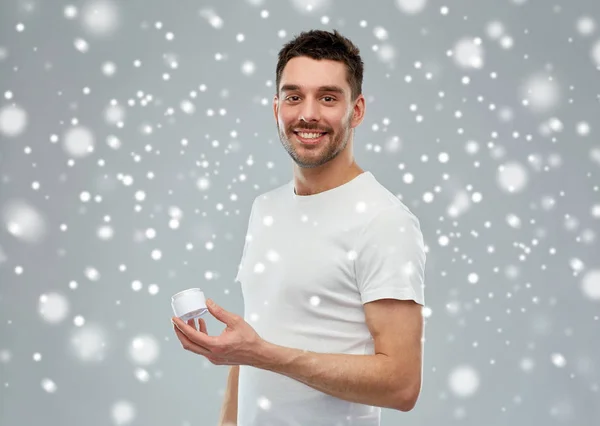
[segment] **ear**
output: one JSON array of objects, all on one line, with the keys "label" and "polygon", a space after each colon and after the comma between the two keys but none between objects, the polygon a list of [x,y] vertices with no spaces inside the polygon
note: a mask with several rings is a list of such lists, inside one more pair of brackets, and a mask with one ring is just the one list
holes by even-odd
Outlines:
[{"label": "ear", "polygon": [[360,94],[354,104],[351,121],[351,128],[354,128],[361,124],[364,118],[365,114],[366,106],[366,102],[363,94]]},{"label": "ear", "polygon": [[278,120],[278,97],[276,94],[273,99],[273,110],[274,116],[276,123]]}]

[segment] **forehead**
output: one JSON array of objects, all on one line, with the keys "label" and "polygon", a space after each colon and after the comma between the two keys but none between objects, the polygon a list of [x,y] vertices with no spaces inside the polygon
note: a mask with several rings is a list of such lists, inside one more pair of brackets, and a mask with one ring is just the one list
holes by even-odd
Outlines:
[{"label": "forehead", "polygon": [[280,87],[287,85],[295,85],[299,86],[304,90],[315,91],[324,86],[337,86],[349,93],[350,89],[349,85],[346,79],[346,68],[343,62],[328,60],[316,60],[306,57],[297,57],[290,60],[284,68],[281,77]]}]

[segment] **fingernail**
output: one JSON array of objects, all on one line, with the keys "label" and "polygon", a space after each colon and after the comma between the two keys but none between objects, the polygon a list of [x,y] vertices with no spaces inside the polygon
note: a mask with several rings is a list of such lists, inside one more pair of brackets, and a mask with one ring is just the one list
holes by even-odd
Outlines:
[{"label": "fingernail", "polygon": [[212,306],[214,305],[213,301],[209,298],[208,300],[207,298],[207,305]]}]

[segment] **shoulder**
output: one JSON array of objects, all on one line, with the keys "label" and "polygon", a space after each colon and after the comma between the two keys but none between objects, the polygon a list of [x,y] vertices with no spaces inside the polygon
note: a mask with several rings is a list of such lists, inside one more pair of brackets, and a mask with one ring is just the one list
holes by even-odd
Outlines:
[{"label": "shoulder", "polygon": [[402,231],[408,228],[415,228],[420,229],[420,222],[417,216],[401,201],[396,198],[396,202],[381,208],[372,214],[370,218],[365,224],[362,232],[365,233],[372,231],[390,231],[397,230]]},{"label": "shoulder", "polygon": [[373,176],[371,179],[365,181],[368,186],[365,190],[369,195],[370,204],[376,207],[366,219],[364,223],[371,224],[381,222],[403,222],[415,220],[419,222],[416,215],[411,210],[399,197],[393,193]]}]

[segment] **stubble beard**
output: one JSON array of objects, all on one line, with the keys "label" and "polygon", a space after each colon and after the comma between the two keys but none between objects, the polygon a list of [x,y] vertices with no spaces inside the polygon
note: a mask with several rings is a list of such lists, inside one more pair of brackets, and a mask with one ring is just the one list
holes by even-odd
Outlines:
[{"label": "stubble beard", "polygon": [[309,169],[321,166],[336,158],[345,148],[349,140],[351,130],[348,122],[343,127],[343,131],[334,133],[329,132],[325,135],[324,140],[316,146],[312,147],[300,144],[300,142],[291,140],[296,136],[291,129],[286,132],[282,130],[277,122],[278,133],[281,143],[294,162],[300,167]]}]

